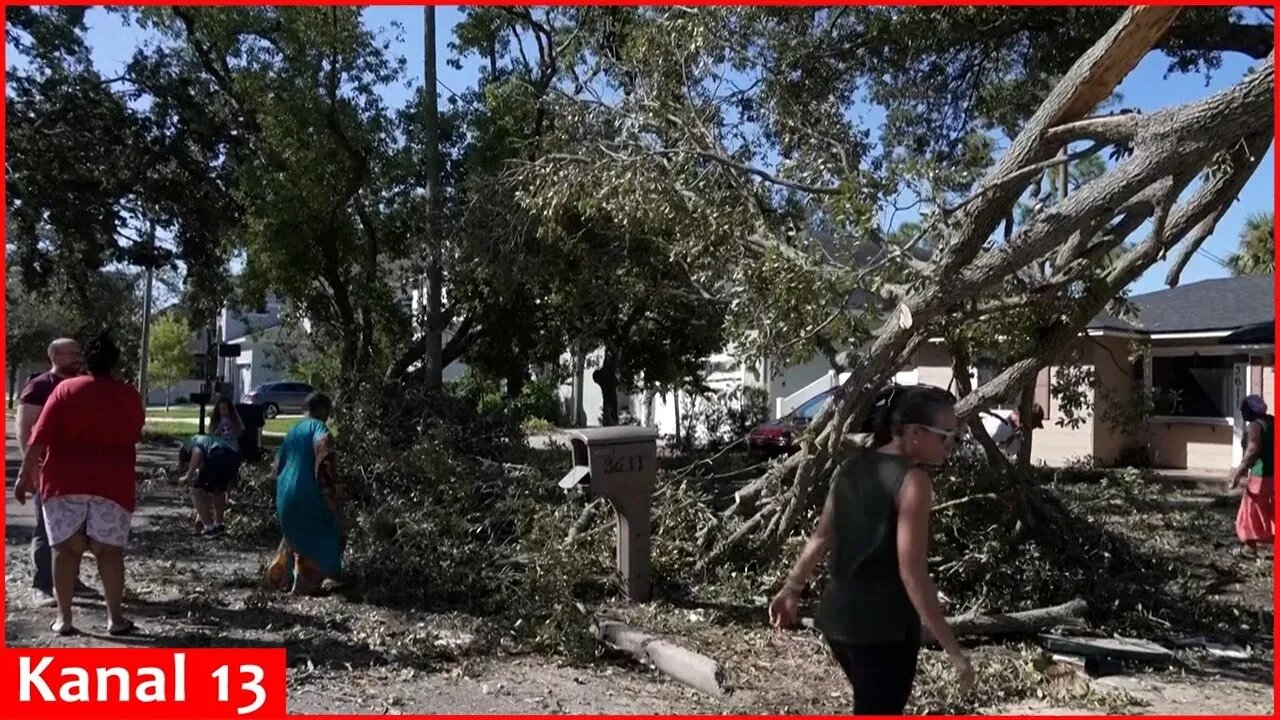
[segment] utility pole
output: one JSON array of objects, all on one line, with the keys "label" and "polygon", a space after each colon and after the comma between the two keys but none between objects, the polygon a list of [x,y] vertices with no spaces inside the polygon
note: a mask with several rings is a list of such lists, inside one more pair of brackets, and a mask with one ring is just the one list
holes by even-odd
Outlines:
[{"label": "utility pole", "polygon": [[144,274],[144,294],[142,316],[142,327],[139,369],[138,370],[138,386],[142,401],[144,415],[148,404],[149,389],[148,384],[149,343],[152,309],[153,280],[155,261],[155,225],[153,221],[149,226],[148,233],[149,251],[147,255]]},{"label": "utility pole", "polygon": [[425,343],[424,366],[426,377],[426,389],[433,394],[439,392],[443,384],[442,250],[443,238],[441,217],[439,117],[436,60],[436,12],[434,6],[424,6],[424,109],[425,117],[424,132],[426,171],[426,192],[428,219],[425,314]]},{"label": "utility pole", "polygon": [[206,345],[206,353],[204,365],[204,381],[201,396],[202,401],[199,405],[199,434],[206,434],[206,410],[207,404],[212,397],[214,372],[217,359],[217,348],[214,338],[214,323],[209,323],[205,328]]}]

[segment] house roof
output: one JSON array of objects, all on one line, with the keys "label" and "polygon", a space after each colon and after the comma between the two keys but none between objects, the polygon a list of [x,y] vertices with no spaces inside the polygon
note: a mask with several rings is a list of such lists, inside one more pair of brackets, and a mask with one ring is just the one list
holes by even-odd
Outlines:
[{"label": "house roof", "polygon": [[1136,307],[1136,322],[1129,322],[1104,312],[1095,317],[1089,326],[1090,330],[1137,332],[1147,334],[1164,334],[1233,331],[1274,321],[1274,293],[1273,276],[1235,277],[1206,280],[1132,297],[1129,301]]},{"label": "house roof", "polygon": [[1219,344],[1240,345],[1262,345],[1274,343],[1275,333],[1274,319],[1268,322],[1245,326],[1222,338]]}]

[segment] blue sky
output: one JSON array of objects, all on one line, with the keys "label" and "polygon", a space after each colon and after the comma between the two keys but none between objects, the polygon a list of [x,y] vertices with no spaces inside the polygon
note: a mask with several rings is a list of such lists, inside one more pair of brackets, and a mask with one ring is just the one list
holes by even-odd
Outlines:
[{"label": "blue sky", "polygon": [[[1137,107],[1147,112],[1197,99],[1229,86],[1243,76],[1252,63],[1247,57],[1227,55],[1221,68],[1208,78],[1202,75],[1172,75],[1164,78],[1167,62],[1162,55],[1153,54],[1148,56],[1120,87],[1125,106]],[[1272,208],[1274,200],[1274,171],[1273,148],[1211,237],[1183,272],[1183,283],[1226,275],[1226,271],[1213,258],[1225,258],[1235,249],[1240,228],[1249,214]],[[386,88],[384,95],[388,104],[393,107],[404,104],[414,87],[421,85],[423,56],[423,9],[411,6],[378,6],[366,9],[365,22],[368,27],[385,29],[391,39],[396,37],[393,23],[400,26],[400,41],[392,47],[407,61],[408,71],[402,85]],[[89,15],[90,30],[89,40],[98,66],[108,72],[127,61],[144,36],[135,28],[124,27],[116,16],[95,8]],[[446,101],[450,91],[460,92],[473,85],[477,76],[477,60],[466,60],[459,71],[443,63],[450,55],[447,45],[452,38],[452,28],[461,16],[457,7],[446,6],[437,9],[439,77],[442,103]],[[1155,265],[1131,288],[1135,294],[1161,289],[1169,261]],[[9,63],[18,59],[10,48]]]}]

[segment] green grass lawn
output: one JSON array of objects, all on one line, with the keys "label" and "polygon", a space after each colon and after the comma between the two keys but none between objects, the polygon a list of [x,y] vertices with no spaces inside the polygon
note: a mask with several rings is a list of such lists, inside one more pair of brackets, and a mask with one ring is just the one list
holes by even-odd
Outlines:
[{"label": "green grass lawn", "polygon": [[[181,431],[184,424],[190,426],[192,421],[198,421],[199,415],[199,406],[193,405],[174,405],[167,410],[162,407],[151,406],[147,410],[147,426],[170,427],[175,432]],[[302,418],[297,416],[267,418],[264,433],[272,433],[285,434]],[[206,413],[206,419],[213,408],[207,406]],[[195,433],[194,428],[190,432]]]},{"label": "green grass lawn", "polygon": [[190,405],[175,405],[166,410],[163,406],[159,407],[153,406],[147,408],[147,416],[159,418],[198,418],[199,410],[198,406]]},{"label": "green grass lawn", "polygon": [[[179,416],[157,416],[153,414],[148,415],[145,428],[154,434],[179,438],[185,438],[196,433],[198,429],[198,422],[192,422],[192,418],[198,418],[198,413],[187,417]],[[265,436],[286,434],[303,418],[293,417],[291,418],[276,418],[267,420],[263,431]]]}]

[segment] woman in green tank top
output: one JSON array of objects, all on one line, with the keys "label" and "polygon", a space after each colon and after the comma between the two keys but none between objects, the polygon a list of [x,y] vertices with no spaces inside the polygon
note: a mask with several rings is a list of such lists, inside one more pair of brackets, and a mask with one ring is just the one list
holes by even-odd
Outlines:
[{"label": "woman in green tank top", "polygon": [[816,565],[827,558],[830,577],[818,616],[818,626],[853,687],[855,715],[901,715],[913,686],[922,638],[921,621],[947,652],[963,687],[972,685],[974,671],[945,620],[927,566],[932,485],[928,468],[943,463],[953,450],[958,424],[951,394],[936,387],[897,388],[872,411],[876,448],[856,453],[836,470],[817,528],[770,606],[771,620],[776,627],[794,627],[798,618],[799,596]]},{"label": "woman in green tank top", "polygon": [[1242,418],[1247,424],[1243,440],[1244,450],[1241,463],[1233,471],[1231,489],[1245,485],[1236,520],[1236,533],[1242,544],[1242,552],[1247,555],[1256,555],[1258,544],[1273,544],[1275,532],[1275,496],[1273,480],[1274,445],[1274,417],[1269,414],[1265,401],[1259,395],[1250,395],[1243,400],[1240,410]]}]

